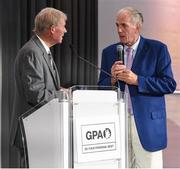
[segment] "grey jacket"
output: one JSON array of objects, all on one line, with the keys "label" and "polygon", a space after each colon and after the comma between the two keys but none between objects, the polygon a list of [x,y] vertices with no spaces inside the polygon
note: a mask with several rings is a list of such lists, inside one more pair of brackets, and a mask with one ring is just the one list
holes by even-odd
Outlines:
[{"label": "grey jacket", "polygon": [[[17,143],[22,139],[16,137],[21,137],[19,131],[20,133],[19,122],[19,117],[24,113],[30,109],[38,104],[44,104],[48,102],[52,98],[57,97],[60,87],[60,83],[59,76],[55,63],[53,69],[49,62],[47,53],[45,49],[40,41],[37,36],[34,35],[19,51],[16,58],[15,63],[15,93],[11,124],[11,130],[10,141],[11,145],[16,144],[17,146],[21,146],[21,143]],[[15,136],[17,144],[15,143]]]}]

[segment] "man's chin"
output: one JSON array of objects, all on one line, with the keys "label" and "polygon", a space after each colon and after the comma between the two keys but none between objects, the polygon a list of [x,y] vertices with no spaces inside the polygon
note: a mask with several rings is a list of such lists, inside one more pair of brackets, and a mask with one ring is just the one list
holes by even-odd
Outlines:
[{"label": "man's chin", "polygon": [[127,43],[125,42],[127,41],[123,38],[120,38],[120,42],[123,44]]},{"label": "man's chin", "polygon": [[63,39],[62,37],[59,41],[59,44],[61,44],[63,40]]},{"label": "man's chin", "polygon": [[62,40],[60,40],[55,44],[61,44],[62,42]]}]

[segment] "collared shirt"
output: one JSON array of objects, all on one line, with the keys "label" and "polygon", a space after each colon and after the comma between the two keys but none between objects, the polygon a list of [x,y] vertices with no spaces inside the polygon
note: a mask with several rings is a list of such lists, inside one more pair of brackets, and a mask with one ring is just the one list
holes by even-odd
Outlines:
[{"label": "collared shirt", "polygon": [[[131,47],[133,50],[133,60],[137,51],[138,46],[140,41],[140,35],[139,37],[135,44],[134,43]],[[129,48],[129,47],[125,45],[124,48],[124,52],[125,56],[124,54],[125,59],[124,57],[125,63],[126,66],[127,64],[127,53],[126,49]]]},{"label": "collared shirt", "polygon": [[[48,59],[50,64],[52,68],[52,70],[54,70],[54,67],[53,62],[54,62],[52,57],[51,52],[49,48],[41,38],[37,35],[35,36],[37,36],[44,47],[48,55]],[[55,72],[53,72],[53,73],[54,73]]]},{"label": "collared shirt", "polygon": [[[126,91],[128,95],[129,96],[125,98],[127,99],[125,99],[127,104],[127,112],[131,115],[133,115],[132,104],[130,98],[129,90],[127,84],[125,87],[125,91]],[[140,41],[140,35],[136,43],[130,47],[131,49],[132,47],[133,51],[132,55],[134,56],[132,56],[134,60],[135,55],[137,51],[138,46]],[[125,45],[124,47],[124,51],[125,55],[124,54],[125,60],[125,64],[127,67],[127,48],[129,48],[129,47]]]},{"label": "collared shirt", "polygon": [[50,52],[51,54],[50,49],[40,37],[36,34],[36,35],[42,44],[45,49],[48,55]]}]

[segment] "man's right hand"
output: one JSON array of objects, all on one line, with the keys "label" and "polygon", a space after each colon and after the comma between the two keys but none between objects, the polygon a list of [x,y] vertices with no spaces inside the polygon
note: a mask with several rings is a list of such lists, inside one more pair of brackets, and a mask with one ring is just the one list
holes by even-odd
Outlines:
[{"label": "man's right hand", "polygon": [[120,74],[126,67],[123,63],[122,61],[117,61],[112,65],[111,70],[111,75],[114,77],[112,78],[111,79],[112,86],[113,84],[114,86],[117,81],[119,79],[117,78],[119,73]]}]

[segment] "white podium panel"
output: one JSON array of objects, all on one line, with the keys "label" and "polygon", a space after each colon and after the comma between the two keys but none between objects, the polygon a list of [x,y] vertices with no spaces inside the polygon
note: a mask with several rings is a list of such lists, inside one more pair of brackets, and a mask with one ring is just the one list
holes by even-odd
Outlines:
[{"label": "white podium panel", "polygon": [[28,157],[30,166],[28,167],[59,167],[60,165],[60,147],[61,139],[59,134],[60,132],[60,121],[59,106],[57,98],[56,100],[53,100],[30,115],[23,119],[24,126],[26,135],[26,140],[28,151]]},{"label": "white podium panel", "polygon": [[121,138],[121,131],[120,116],[119,112],[121,106],[121,111],[125,111],[124,102],[120,102],[118,99],[118,95],[117,91],[111,90],[90,90],[78,90],[74,91],[72,95],[73,109],[73,122],[74,158],[74,168],[114,168],[121,168],[125,163],[121,161],[125,159],[125,153],[122,157],[122,152],[126,153],[125,152],[121,145],[124,143],[124,138]]},{"label": "white podium panel", "polygon": [[[66,167],[64,161],[69,159],[68,158],[68,125],[62,121],[68,122],[68,105],[60,103],[57,99],[53,99],[48,103],[43,106],[34,112],[26,116],[26,114],[22,117],[24,133],[25,137],[25,148],[27,157],[27,161],[30,168],[61,168]],[[66,112],[66,116],[62,115]]]}]

